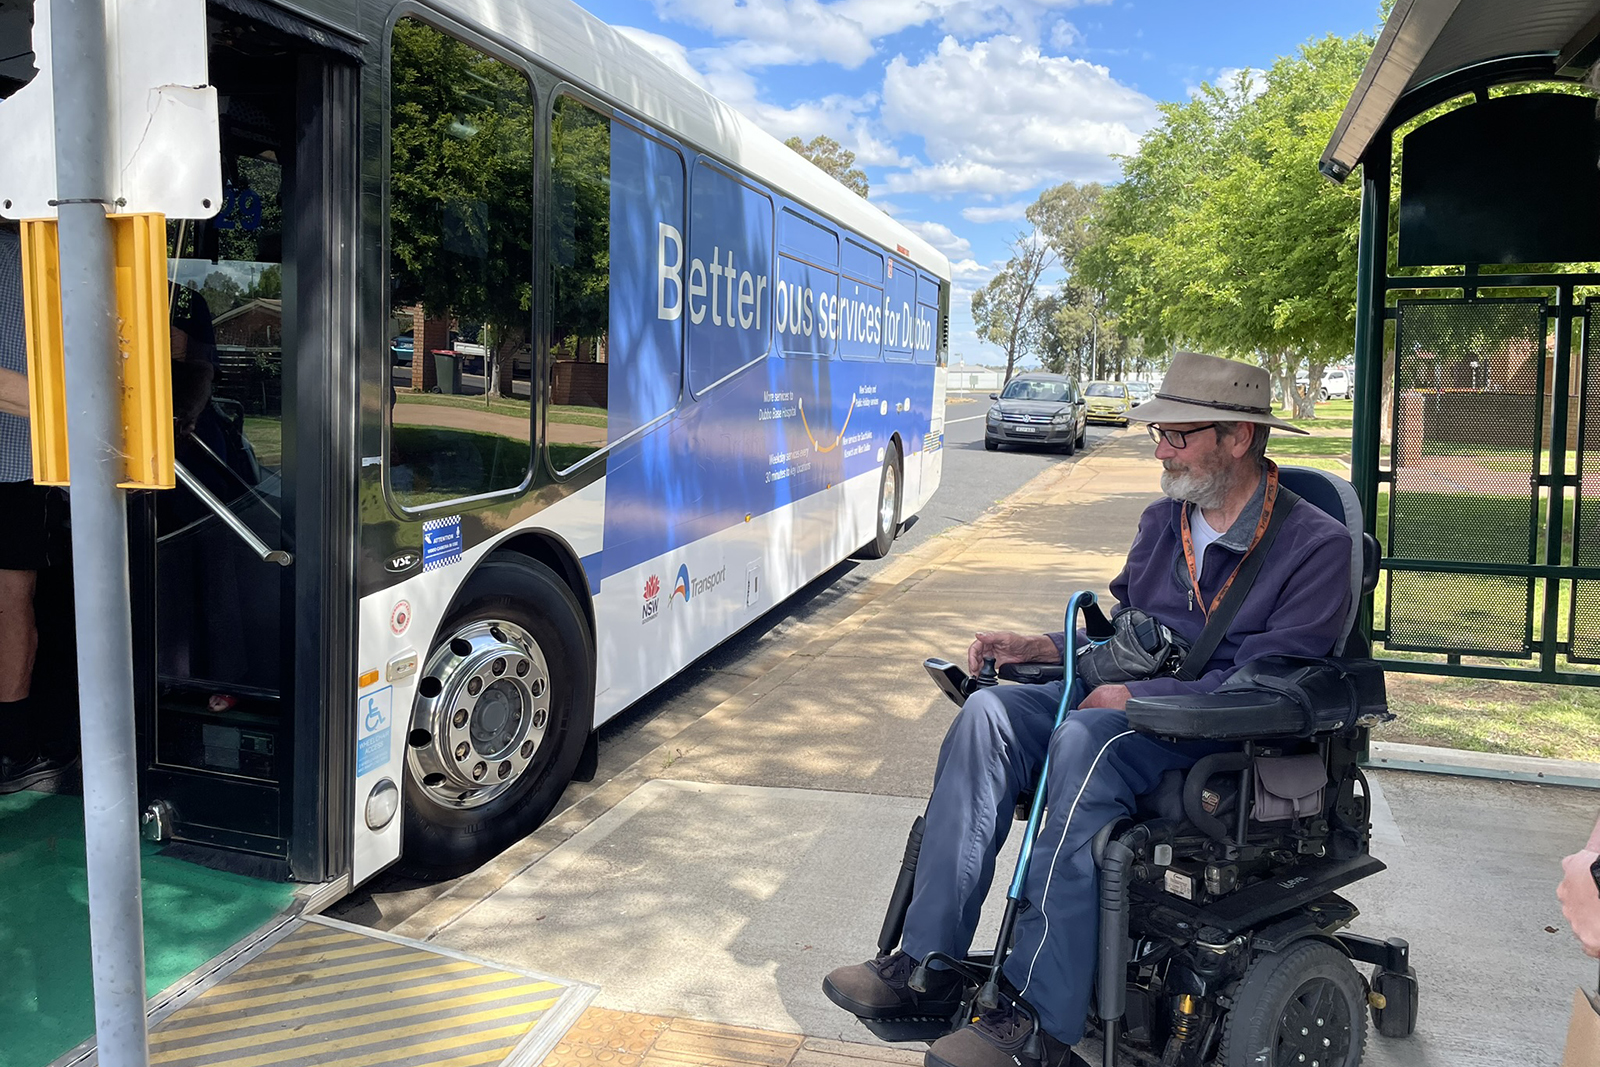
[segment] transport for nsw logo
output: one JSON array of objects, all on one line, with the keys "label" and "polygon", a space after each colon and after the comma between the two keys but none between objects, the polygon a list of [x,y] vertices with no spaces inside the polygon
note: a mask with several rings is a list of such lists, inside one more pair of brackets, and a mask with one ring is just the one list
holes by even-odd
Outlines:
[{"label": "transport for nsw logo", "polygon": [[659,577],[651,574],[645,581],[643,593],[644,600],[643,607],[642,622],[647,622],[656,617],[659,610],[659,595],[661,584]]},{"label": "transport for nsw logo", "polygon": [[677,574],[675,585],[669,600],[669,605],[680,597],[686,603],[693,597],[699,597],[715,589],[726,581],[726,566],[708,576],[699,578],[691,578],[686,564],[681,564]]}]

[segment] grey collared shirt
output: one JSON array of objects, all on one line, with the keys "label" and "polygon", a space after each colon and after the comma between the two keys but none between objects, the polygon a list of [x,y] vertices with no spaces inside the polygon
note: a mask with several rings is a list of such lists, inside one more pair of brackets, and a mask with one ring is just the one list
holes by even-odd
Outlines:
[{"label": "grey collared shirt", "polygon": [[[26,374],[26,353],[20,249],[20,240],[16,232],[0,228],[0,369]],[[0,412],[0,482],[32,481],[31,448],[28,419]]]}]

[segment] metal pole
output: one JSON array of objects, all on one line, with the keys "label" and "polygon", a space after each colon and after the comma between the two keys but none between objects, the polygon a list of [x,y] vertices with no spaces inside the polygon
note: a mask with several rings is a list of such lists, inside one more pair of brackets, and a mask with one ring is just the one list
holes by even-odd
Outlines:
[{"label": "metal pole", "polygon": [[124,472],[111,226],[106,217],[115,193],[112,145],[113,113],[106,0],[51,0],[61,295],[67,395],[89,915],[98,1058],[101,1067],[146,1067],[148,1062],[127,535],[124,493],[116,485]]},{"label": "metal pole", "polygon": [[[1352,443],[1352,478],[1361,504],[1367,532],[1376,534],[1376,527],[1383,377],[1391,155],[1390,137],[1386,132],[1373,140],[1362,160],[1362,189],[1357,259],[1354,412]],[[1370,626],[1370,605],[1365,611],[1366,625]]]}]

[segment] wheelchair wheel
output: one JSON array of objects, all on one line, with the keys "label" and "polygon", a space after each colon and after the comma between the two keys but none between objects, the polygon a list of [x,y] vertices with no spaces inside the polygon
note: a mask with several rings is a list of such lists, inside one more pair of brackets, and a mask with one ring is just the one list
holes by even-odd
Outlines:
[{"label": "wheelchair wheel", "polygon": [[1384,1037],[1402,1038],[1411,1036],[1415,1031],[1418,1009],[1416,970],[1407,966],[1405,974],[1374,968],[1371,985],[1373,992],[1381,995],[1386,1002],[1383,1008],[1371,1007],[1372,1023]]},{"label": "wheelchair wheel", "polygon": [[1365,985],[1345,954],[1324,942],[1307,939],[1281,952],[1262,954],[1252,962],[1237,990],[1225,1022],[1218,1067],[1257,1067],[1261,1064],[1327,1067],[1359,1067],[1366,1035]]}]

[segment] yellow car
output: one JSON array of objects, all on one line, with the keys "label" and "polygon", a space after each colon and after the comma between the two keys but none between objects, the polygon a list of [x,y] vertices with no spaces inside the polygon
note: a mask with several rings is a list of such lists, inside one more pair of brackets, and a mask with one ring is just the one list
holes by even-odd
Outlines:
[{"label": "yellow car", "polygon": [[1087,402],[1087,419],[1092,422],[1111,422],[1126,427],[1129,423],[1128,413],[1136,404],[1127,384],[1121,382],[1095,381],[1088,384],[1084,391]]}]

